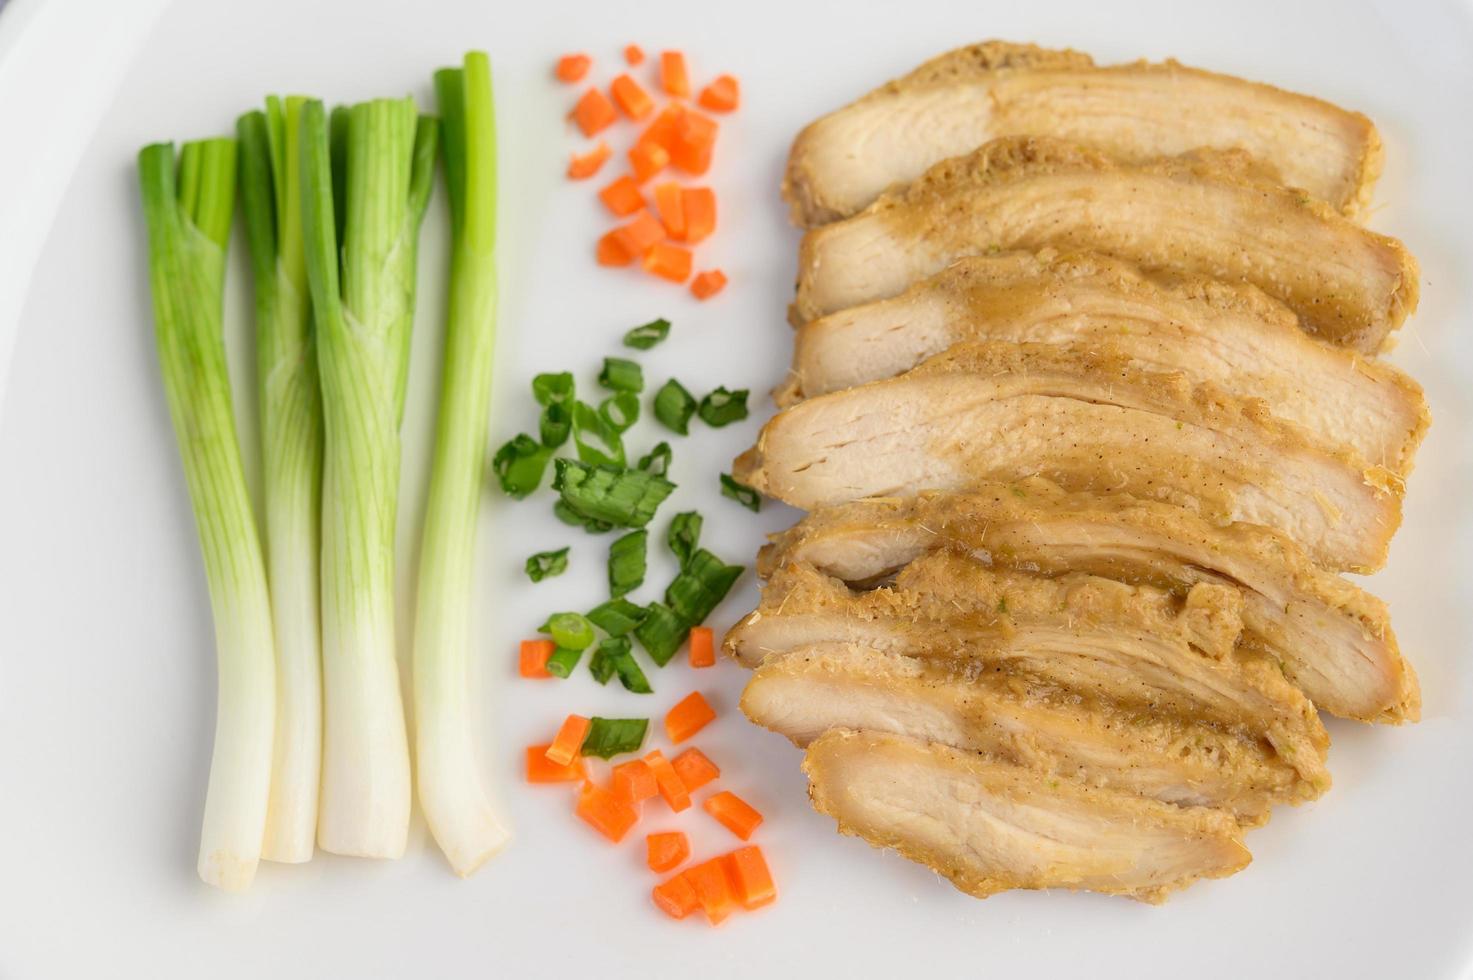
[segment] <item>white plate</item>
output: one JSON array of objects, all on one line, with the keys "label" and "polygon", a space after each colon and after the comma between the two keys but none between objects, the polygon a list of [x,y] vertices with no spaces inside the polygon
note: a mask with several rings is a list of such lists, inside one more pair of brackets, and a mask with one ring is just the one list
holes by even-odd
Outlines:
[{"label": "white plate", "polygon": [[[0,977],[182,977],[675,976],[914,975],[1455,977],[1473,964],[1473,718],[1470,708],[1470,388],[1473,384],[1469,95],[1473,93],[1473,38],[1467,9],[1443,5],[1295,3],[982,5],[972,2],[516,4],[374,0],[265,0],[177,3],[148,28],[156,0],[132,10],[114,0],[22,0],[0,18],[14,72],[0,89],[0,119],[17,119],[18,107],[58,106],[53,123],[3,131],[0,155],[29,181],[0,195],[0,231],[12,249],[0,288],[26,300],[17,326],[0,303],[0,357],[15,341],[0,436]],[[770,819],[760,832],[784,892],[779,905],[713,930],[667,921],[650,907],[638,843],[607,847],[573,819],[566,793],[517,783],[517,752],[573,709],[661,712],[697,680],[682,666],[659,674],[650,704],[581,679],[570,685],[519,683],[510,667],[515,643],[555,606],[588,606],[599,597],[604,545],[551,521],[547,501],[488,506],[478,649],[485,656],[486,744],[519,834],[514,847],[467,883],[453,877],[417,822],[407,858],[381,865],[323,857],[304,867],[265,866],[247,896],[218,895],[195,880],[194,855],[212,726],[213,651],[199,558],[154,359],[132,156],[144,142],[225,131],[267,92],[309,91],[335,101],[410,91],[428,99],[430,71],[481,45],[495,60],[503,165],[503,305],[495,431],[500,439],[533,424],[526,384],[535,371],[576,367],[586,380],[624,328],[663,313],[677,323],[672,341],[641,359],[655,383],[674,372],[694,390],[724,384],[764,391],[783,372],[795,242],[775,190],[788,139],[804,121],[950,45],[990,36],[1075,45],[1105,60],[1167,56],[1325,96],[1373,115],[1389,145],[1373,226],[1404,238],[1424,265],[1423,304],[1394,358],[1425,384],[1437,421],[1421,455],[1390,567],[1371,586],[1391,602],[1403,647],[1422,674],[1426,720],[1403,730],[1332,724],[1334,792],[1250,835],[1256,862],[1233,880],[1199,884],[1161,908],[1064,892],[968,900],[922,869],[844,838],[807,807],[796,751],[736,715],[741,673],[725,662],[700,680],[723,714],[704,744]],[[594,268],[590,245],[601,224],[590,189],[560,176],[574,140],[560,122],[573,94],[548,78],[558,53],[587,48],[606,72],[628,41],[688,49],[698,76],[731,69],[744,81],[744,110],[726,125],[714,179],[723,191],[722,233],[701,258],[728,270],[733,283],[721,300],[700,306],[676,289]],[[715,475],[755,432],[758,420],[676,442],[677,507],[701,506],[717,552],[749,561],[762,535],[792,516],[771,505],[756,519],[714,494]],[[406,451],[403,541],[415,540],[442,312],[445,221],[438,202],[426,227]],[[227,306],[243,413],[251,413],[243,251],[237,239]],[[530,587],[517,567],[528,552],[571,540],[575,573]],[[730,841],[698,811],[681,820],[706,852]],[[717,617],[727,626],[756,595],[750,579]],[[39,85],[49,65],[63,82]]]}]

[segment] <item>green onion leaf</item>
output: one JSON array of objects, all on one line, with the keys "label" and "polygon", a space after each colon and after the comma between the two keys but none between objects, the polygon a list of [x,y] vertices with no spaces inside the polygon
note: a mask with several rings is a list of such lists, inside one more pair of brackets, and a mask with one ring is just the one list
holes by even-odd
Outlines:
[{"label": "green onion leaf", "polygon": [[642,747],[648,727],[648,719],[609,719],[595,716],[591,720],[590,729],[581,748],[581,755],[608,759],[614,756],[638,751]]},{"label": "green onion leaf", "polygon": [[650,453],[640,459],[637,465],[637,469],[659,476],[667,476],[672,459],[672,450],[667,442],[662,441],[653,448]]},{"label": "green onion leaf", "polygon": [[554,486],[571,509],[585,517],[623,527],[635,528],[646,526],[660,504],[676,486],[667,479],[637,470],[593,466],[567,459],[557,459]]},{"label": "green onion leaf", "polygon": [[660,318],[643,325],[633,328],[626,333],[623,340],[625,346],[641,350],[648,350],[665,340],[668,336],[671,325],[668,320]]},{"label": "green onion leaf", "polygon": [[636,423],[640,413],[640,402],[635,394],[628,392],[620,392],[602,401],[597,410],[600,421],[607,430],[620,435]]},{"label": "green onion leaf", "polygon": [[595,409],[582,401],[576,401],[573,406],[573,437],[578,457],[583,463],[602,466],[624,467],[626,459],[620,433],[606,424]]},{"label": "green onion leaf", "polygon": [[572,373],[565,372],[540,374],[534,377],[532,384],[534,398],[544,409],[539,424],[539,431],[543,445],[553,448],[559,447],[565,443],[572,429],[575,386]]},{"label": "green onion leaf", "polygon": [[[610,648],[611,640],[606,640],[598,645],[590,660],[589,669],[595,681],[601,685],[605,685],[617,673],[616,656],[616,651]],[[618,641],[624,643],[628,641]]]},{"label": "green onion leaf", "polygon": [[574,400],[575,386],[573,375],[569,372],[547,373],[536,375],[532,382],[532,391],[538,404],[545,407],[555,404],[568,404]]},{"label": "green onion leaf", "polygon": [[553,509],[554,514],[561,522],[570,526],[581,527],[589,534],[599,534],[607,532],[614,527],[611,523],[590,518],[573,509],[566,501],[560,499],[555,502]]},{"label": "green onion leaf", "polygon": [[744,572],[744,566],[728,565],[705,549],[697,549],[667,589],[665,601],[679,618],[688,626],[695,626],[703,623]]},{"label": "green onion leaf", "polygon": [[749,390],[741,389],[733,392],[720,387],[704,397],[699,404],[698,413],[702,420],[712,427],[721,427],[748,417],[747,399],[749,394]]},{"label": "green onion leaf", "polygon": [[582,651],[593,643],[595,636],[591,623],[580,613],[565,612],[553,614],[538,631],[549,633],[557,646],[573,650]]},{"label": "green onion leaf", "polygon": [[621,392],[639,393],[643,391],[644,385],[642,370],[637,362],[620,358],[605,358],[603,368],[598,377],[598,383],[608,389]]},{"label": "green onion leaf", "polygon": [[687,435],[689,431],[689,422],[697,407],[695,400],[690,394],[678,381],[671,379],[657,392],[654,402],[654,415],[664,426],[680,435]]},{"label": "green onion leaf", "polygon": [[583,656],[584,649],[575,649],[558,646],[548,660],[545,666],[547,671],[555,676],[565,679],[570,676]]},{"label": "green onion leaf", "polygon": [[611,544],[608,559],[608,578],[611,596],[618,598],[637,588],[643,583],[646,572],[646,555],[648,531],[641,529],[622,536]]},{"label": "green onion leaf", "polygon": [[529,557],[525,563],[525,572],[532,582],[540,582],[545,578],[559,576],[567,569],[569,548],[565,547],[558,550],[537,553]]},{"label": "green onion leaf", "polygon": [[673,519],[667,534],[667,545],[677,557],[682,568],[686,566],[697,549],[703,524],[703,519],[699,512],[682,512]]},{"label": "green onion leaf", "polygon": [[609,679],[617,674],[626,690],[640,694],[654,693],[650,683],[633,655],[630,641],[626,638],[609,638],[600,643],[590,662],[590,671],[598,683],[606,684]]},{"label": "green onion leaf", "polygon": [[634,630],[647,616],[647,609],[623,598],[613,598],[596,607],[587,614],[587,619],[611,637],[622,637]]},{"label": "green onion leaf", "polygon": [[526,434],[520,434],[500,448],[494,456],[492,466],[503,491],[516,499],[524,499],[537,489],[552,454],[551,449],[543,446]]},{"label": "green onion leaf", "polygon": [[758,491],[737,481],[731,475],[724,473],[719,476],[722,496],[731,498],[753,512],[759,512],[761,504],[761,496]]},{"label": "green onion leaf", "polygon": [[671,608],[660,602],[652,602],[648,608],[647,616],[634,631],[634,636],[656,664],[663,667],[671,660],[685,640],[690,628]]},{"label": "green onion leaf", "polygon": [[543,445],[549,448],[561,447],[567,440],[572,431],[572,412],[568,405],[561,403],[554,403],[545,408],[539,420],[539,434]]}]

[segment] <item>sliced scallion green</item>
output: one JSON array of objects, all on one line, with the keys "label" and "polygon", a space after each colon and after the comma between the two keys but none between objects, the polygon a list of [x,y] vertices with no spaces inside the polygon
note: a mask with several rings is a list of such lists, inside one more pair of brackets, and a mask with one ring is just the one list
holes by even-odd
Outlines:
[{"label": "sliced scallion green", "polygon": [[551,615],[540,631],[549,633],[557,646],[573,650],[582,651],[593,643],[595,636],[591,623],[581,613],[563,612]]},{"label": "sliced scallion green", "polygon": [[597,410],[601,422],[606,429],[620,436],[637,422],[640,412],[640,403],[637,395],[630,392],[619,392],[601,402]]},{"label": "sliced scallion green", "polygon": [[567,459],[558,459],[553,487],[561,493],[563,501],[575,512],[593,520],[606,521],[617,526],[634,528],[646,526],[660,504],[676,486],[667,479],[637,470],[593,466]]},{"label": "sliced scallion green", "polygon": [[537,489],[552,455],[552,450],[526,434],[520,434],[500,447],[493,458],[492,467],[503,491],[516,499],[524,499]]},{"label": "sliced scallion green", "polygon": [[689,422],[698,407],[695,399],[678,381],[671,379],[658,391],[654,400],[654,412],[656,419],[673,432],[682,435],[689,435]]},{"label": "sliced scallion green", "polygon": [[574,649],[559,645],[548,659],[545,668],[549,674],[565,679],[569,677],[580,661],[584,653],[584,649]]},{"label": "sliced scallion green", "polygon": [[535,553],[525,561],[525,572],[532,582],[539,582],[546,578],[553,577],[560,575],[567,569],[569,548],[565,547],[559,550]]},{"label": "sliced scallion green", "polygon": [[588,533],[593,534],[605,533],[613,527],[611,523],[590,518],[573,509],[568,503],[560,498],[555,503],[553,509],[554,514],[561,522],[570,526],[581,527]]},{"label": "sliced scallion green", "polygon": [[574,443],[579,460],[587,464],[602,466],[623,467],[626,461],[625,452],[620,433],[605,422],[596,409],[582,401],[576,401],[573,406],[573,422],[572,431]]},{"label": "sliced scallion green", "polygon": [[721,427],[748,417],[747,400],[750,392],[745,389],[729,391],[723,387],[719,387],[705,396],[699,403],[698,414],[705,423],[713,427]]},{"label": "sliced scallion green", "polygon": [[667,589],[665,601],[678,617],[689,626],[701,625],[725,596],[744,571],[744,566],[728,565],[705,549],[697,549]]},{"label": "sliced scallion green", "polygon": [[581,755],[608,759],[618,755],[637,751],[642,747],[648,727],[648,719],[612,719],[594,716],[591,720],[589,730],[581,748]]},{"label": "sliced scallion green", "polygon": [[673,454],[669,443],[662,441],[653,448],[650,453],[641,458],[637,465],[637,469],[659,476],[664,476],[668,474]]},{"label": "sliced scallion green", "polygon": [[759,512],[761,504],[761,494],[753,488],[739,482],[729,474],[723,473],[720,476],[721,494],[734,500],[753,512]]},{"label": "sliced scallion green", "polygon": [[644,385],[642,370],[637,362],[621,358],[605,358],[603,367],[598,377],[598,384],[610,390],[637,394],[643,391]]},{"label": "sliced scallion green", "polygon": [[567,440],[572,430],[572,412],[570,407],[563,403],[554,403],[545,407],[539,420],[539,434],[542,444],[550,449],[562,446]]},{"label": "sliced scallion green", "polygon": [[610,546],[608,561],[608,579],[611,597],[618,598],[637,588],[643,583],[646,572],[646,558],[648,531],[641,529],[629,533],[615,540]]},{"label": "sliced scallion green", "polygon": [[685,640],[690,628],[670,607],[660,602],[652,602],[648,608],[646,617],[632,633],[656,665],[663,667],[671,660]]},{"label": "sliced scallion green", "polygon": [[673,520],[667,533],[667,545],[676,556],[682,568],[688,563],[698,547],[704,518],[697,512],[691,511],[677,514]]},{"label": "sliced scallion green", "polygon": [[594,680],[601,685],[605,685],[617,673],[616,652],[610,649],[610,645],[614,640],[604,640],[596,647],[590,659],[589,668]]},{"label": "sliced scallion green", "polygon": [[660,318],[629,330],[624,336],[623,341],[625,346],[641,350],[648,350],[665,340],[668,336],[671,325],[668,320]]},{"label": "sliced scallion green", "polygon": [[575,384],[573,375],[569,372],[537,374],[533,379],[532,386],[534,398],[541,406],[546,407],[555,404],[565,404],[571,402],[575,395]]},{"label": "sliced scallion green", "polygon": [[647,609],[623,598],[614,598],[603,603],[586,614],[589,621],[612,637],[622,637],[634,630],[646,617]]},{"label": "sliced scallion green", "polygon": [[538,374],[532,381],[533,396],[544,409],[539,422],[539,434],[544,445],[553,448],[563,445],[571,432],[573,421],[573,404],[575,397],[575,385],[571,372]]}]

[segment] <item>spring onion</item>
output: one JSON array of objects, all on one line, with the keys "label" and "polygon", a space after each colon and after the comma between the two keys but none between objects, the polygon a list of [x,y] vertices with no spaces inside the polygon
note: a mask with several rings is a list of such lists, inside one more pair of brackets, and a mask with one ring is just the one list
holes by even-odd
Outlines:
[{"label": "spring onion", "polygon": [[637,469],[658,476],[667,476],[673,455],[670,445],[666,442],[662,441],[655,446],[650,453],[638,460]]},{"label": "spring onion", "polygon": [[545,373],[534,376],[532,383],[533,395],[538,404],[545,407],[555,403],[570,403],[575,395],[575,384],[573,375],[569,372]]},{"label": "spring onion", "polygon": [[759,512],[761,504],[761,494],[753,488],[739,482],[729,474],[724,473],[720,475],[721,494],[736,501],[753,512]]},{"label": "spring onion", "polygon": [[656,418],[670,430],[680,435],[688,435],[690,419],[697,409],[695,398],[677,381],[671,378],[657,393],[654,400],[654,413]]},{"label": "spring onion", "polygon": [[554,504],[553,513],[561,522],[570,526],[582,527],[588,534],[603,534],[613,528],[613,524],[606,521],[597,520],[586,516],[573,509],[566,501],[559,499]]},{"label": "spring onion", "polygon": [[663,667],[670,661],[683,643],[690,628],[670,607],[660,602],[653,602],[648,606],[646,617],[632,633],[656,665]]},{"label": "spring onion", "polygon": [[666,591],[665,602],[689,627],[703,624],[740,577],[744,570],[743,566],[726,564],[706,549],[698,548],[690,557]]},{"label": "spring onion", "polygon": [[[645,674],[633,655],[631,645],[627,639],[620,641],[621,647],[612,655],[615,671],[625,689],[635,694],[652,694],[653,690]],[[605,642],[616,642],[612,640]]]},{"label": "spring onion", "polygon": [[545,665],[547,672],[563,679],[569,678],[584,654],[586,648],[573,648],[557,646]]},{"label": "spring onion", "polygon": [[624,335],[623,342],[625,346],[641,350],[648,350],[665,340],[668,336],[671,325],[669,321],[662,318],[631,329]]},{"label": "spring onion", "polygon": [[611,638],[601,642],[594,651],[590,660],[589,669],[596,683],[606,685],[617,673],[616,659],[617,655],[616,642],[626,644],[628,640],[618,640]]},{"label": "spring onion", "polygon": [[682,568],[686,566],[698,547],[703,523],[703,518],[697,511],[677,513],[667,532],[667,546],[676,556]]},{"label": "spring onion", "polygon": [[646,559],[648,531],[641,529],[629,533],[617,539],[610,545],[607,570],[611,597],[619,598],[643,584],[646,572]]},{"label": "spring onion", "polygon": [[698,409],[699,416],[709,426],[720,427],[748,418],[747,400],[750,392],[745,389],[730,391],[723,387],[719,387],[701,399]]},{"label": "spring onion", "polygon": [[475,545],[489,426],[496,332],[497,271],[496,266],[497,142],[490,60],[484,52],[468,52],[461,67],[437,70],[434,81],[444,134],[444,168],[451,218],[451,258],[448,309],[435,444],[421,546],[413,656],[418,796],[430,831],[456,873],[467,877],[507,843],[510,833],[486,791],[470,697],[470,634],[475,592]]},{"label": "spring onion", "polygon": [[639,364],[630,360],[619,358],[605,358],[603,367],[598,377],[598,383],[606,389],[637,394],[643,391],[644,385],[642,370]]},{"label": "spring onion", "polygon": [[612,719],[594,716],[591,720],[590,728],[581,748],[581,755],[608,759],[614,756],[637,751],[642,747],[648,727],[648,719]]},{"label": "spring onion", "polygon": [[585,517],[623,527],[636,528],[647,524],[660,504],[676,487],[669,480],[642,471],[591,466],[569,459],[557,459],[554,485],[569,508]]},{"label": "spring onion", "polygon": [[637,422],[640,412],[640,403],[638,397],[630,392],[620,392],[602,401],[597,409],[600,421],[606,428],[620,436]]},{"label": "spring onion", "polygon": [[565,443],[572,430],[575,393],[573,374],[564,372],[559,374],[542,374],[535,377],[532,385],[534,397],[543,408],[539,424],[539,433],[543,446],[556,449]]},{"label": "spring onion", "polygon": [[275,642],[265,568],[240,458],[222,335],[223,279],[235,191],[236,144],[227,138],[185,143],[177,166],[172,144],[153,144],[141,150],[137,161],[149,243],[149,267],[159,358],[168,405],[178,441],[205,566],[215,629],[218,671],[216,726],[197,871],[204,882],[233,891],[250,885],[260,858],[268,811],[275,722]]},{"label": "spring onion", "polygon": [[270,802],[262,854],[268,860],[295,863],[310,860],[316,840],[322,740],[319,575],[323,425],[303,240],[299,121],[303,98],[270,98],[266,110],[247,113],[236,121],[240,150],[240,188],[254,279],[258,400],[263,461],[265,545],[278,655],[276,730]]},{"label": "spring onion", "polygon": [[564,612],[551,615],[539,630],[550,634],[555,644],[561,647],[579,651],[587,649],[596,639],[591,622],[581,614]]},{"label": "spring onion", "polygon": [[565,572],[568,566],[568,560],[569,548],[565,547],[559,550],[536,553],[527,558],[524,567],[525,573],[532,582],[537,583],[546,578],[559,576]]},{"label": "spring onion", "polygon": [[608,600],[587,613],[586,618],[611,637],[622,637],[629,633],[642,622],[648,612],[644,608],[622,597]]},{"label": "spring onion", "polygon": [[[301,109],[305,249],[316,333],[325,425],[321,575],[324,731],[318,843],[332,853],[379,857],[400,857],[407,841],[411,796],[408,748],[395,649],[395,521],[400,463],[400,435],[415,282],[418,231],[432,181],[438,128],[432,119],[418,119],[412,98],[362,102],[338,117],[340,158],[331,162],[327,113],[320,101],[308,100]],[[334,202],[333,162],[343,171],[341,202]],[[336,218],[342,212],[341,242]]]},{"label": "spring onion", "polygon": [[520,434],[501,446],[493,457],[492,468],[503,491],[515,499],[524,499],[537,489],[552,457],[552,449],[525,434]]},{"label": "spring onion", "polygon": [[579,461],[592,465],[622,467],[625,463],[625,452],[620,431],[605,421],[596,409],[582,401],[575,401],[572,412],[572,434]]}]

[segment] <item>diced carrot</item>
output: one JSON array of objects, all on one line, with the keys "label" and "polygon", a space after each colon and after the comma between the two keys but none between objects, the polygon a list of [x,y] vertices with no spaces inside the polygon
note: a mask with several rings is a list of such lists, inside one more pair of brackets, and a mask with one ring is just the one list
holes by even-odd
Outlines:
[{"label": "diced carrot", "polygon": [[667,735],[672,743],[678,744],[696,733],[716,717],[715,712],[699,691],[692,693],[674,706],[667,714],[664,722]]},{"label": "diced carrot", "polygon": [[596,88],[589,88],[579,100],[570,115],[586,137],[592,137],[613,123],[617,117],[617,113],[613,105],[603,93]]},{"label": "diced carrot", "polygon": [[658,788],[654,772],[644,760],[637,759],[616,765],[612,769],[611,789],[614,793],[632,804],[638,804],[657,795]]},{"label": "diced carrot", "polygon": [[[692,668],[704,668],[713,666],[715,662],[714,643],[714,635],[711,628],[703,626],[693,627],[689,635],[689,663]],[[694,292],[697,285],[693,283],[692,288]],[[697,298],[705,298],[698,293]]]},{"label": "diced carrot", "polygon": [[661,146],[668,151],[676,145],[678,128],[685,111],[679,103],[671,103],[661,110],[639,138],[638,143],[653,143]]},{"label": "diced carrot", "polygon": [[[701,271],[693,278],[690,289],[693,295],[699,300],[705,300],[719,293],[727,283],[727,279],[724,273],[718,269]],[[692,660],[692,666],[699,666]]]},{"label": "diced carrot", "polygon": [[633,259],[624,248],[619,238],[619,229],[615,229],[600,237],[597,243],[596,252],[596,259],[599,264],[605,266],[626,266],[632,263]]},{"label": "diced carrot", "polygon": [[567,176],[571,179],[579,180],[591,177],[597,173],[613,153],[607,142],[601,141],[591,150],[585,154],[573,154],[567,170]]},{"label": "diced carrot", "polygon": [[671,180],[654,186],[654,197],[656,211],[669,236],[676,240],[683,240],[685,232],[685,224],[682,205],[682,187]]},{"label": "diced carrot", "polygon": [[682,195],[682,211],[685,222],[685,240],[693,245],[701,241],[714,232],[717,220],[716,208],[717,204],[714,190],[708,187],[683,188]]},{"label": "diced carrot", "polygon": [[620,842],[637,821],[639,815],[631,804],[589,781],[585,781],[579,790],[575,811],[577,815],[614,843]]},{"label": "diced carrot", "polygon": [[720,924],[739,904],[723,860],[718,857],[687,868],[683,873],[694,889],[700,906],[712,925]]},{"label": "diced carrot", "polygon": [[659,793],[674,812],[680,812],[690,807],[691,802],[687,788],[673,767],[660,750],[655,750],[645,756],[644,760],[654,773]]},{"label": "diced carrot", "polygon": [[592,63],[591,58],[584,54],[578,53],[564,56],[558,60],[555,71],[557,79],[567,83],[573,83],[581,80],[587,73]]},{"label": "diced carrot", "polygon": [[645,256],[643,264],[645,270],[655,275],[677,283],[683,283],[689,278],[693,259],[691,252],[680,246],[661,242],[654,245]]},{"label": "diced carrot", "polygon": [[624,52],[624,56],[627,63],[631,66],[636,66],[642,63],[645,59],[645,54],[640,46],[636,44],[630,44],[625,47]]},{"label": "diced carrot", "polygon": [[671,162],[678,169],[694,175],[704,174],[709,168],[719,126],[715,120],[696,112],[688,110],[682,113],[675,128],[674,143],[670,148]]},{"label": "diced carrot", "polygon": [[616,239],[625,252],[633,258],[642,258],[658,243],[663,239],[665,234],[663,226],[647,209],[640,209],[632,221],[616,230]]},{"label": "diced carrot", "polygon": [[683,832],[675,831],[647,835],[647,863],[650,869],[657,872],[664,872],[674,868],[690,857],[690,845],[687,835]]},{"label": "diced carrot", "polygon": [[627,216],[645,207],[646,201],[636,181],[627,174],[618,178],[599,191],[598,197],[612,213],[619,217]]},{"label": "diced carrot", "polygon": [[660,78],[663,89],[670,95],[682,98],[689,97],[690,91],[689,79],[684,54],[678,51],[663,51],[660,58]]},{"label": "diced carrot", "polygon": [[777,897],[775,885],[760,847],[751,845],[738,849],[725,856],[726,869],[737,898],[745,909],[750,910],[772,903]]},{"label": "diced carrot", "polygon": [[613,100],[630,119],[637,121],[646,117],[654,110],[654,104],[647,92],[628,73],[618,75],[611,83],[610,90]]},{"label": "diced carrot", "polygon": [[536,745],[526,748],[526,781],[533,784],[579,781],[587,778],[586,764],[582,758],[577,758],[571,763],[565,766],[551,762],[546,755],[549,745]]},{"label": "diced carrot", "polygon": [[716,819],[744,841],[750,840],[752,834],[763,819],[762,814],[739,797],[729,791],[722,791],[707,799],[703,804],[703,808]]},{"label": "diced carrot", "polygon": [[653,888],[652,895],[655,905],[672,918],[682,919],[701,906],[695,888],[684,874],[679,874]]},{"label": "diced carrot", "polygon": [[570,714],[563,723],[546,753],[548,760],[558,765],[566,766],[579,756],[581,747],[591,725],[590,719],[576,714]]},{"label": "diced carrot", "polygon": [[556,649],[554,641],[544,639],[522,640],[519,651],[519,672],[521,677],[538,679],[553,678],[552,674],[546,670],[546,663]]},{"label": "diced carrot", "polygon": [[697,102],[703,107],[717,112],[729,112],[735,110],[739,103],[739,86],[736,78],[728,73],[719,76],[703,89]]},{"label": "diced carrot", "polygon": [[635,179],[642,184],[668,165],[670,158],[668,151],[658,144],[651,142],[637,143],[627,152]]},{"label": "diced carrot", "polygon": [[719,777],[721,771],[706,755],[694,746],[683,751],[670,762],[672,766],[684,785],[688,792],[693,792]]}]

